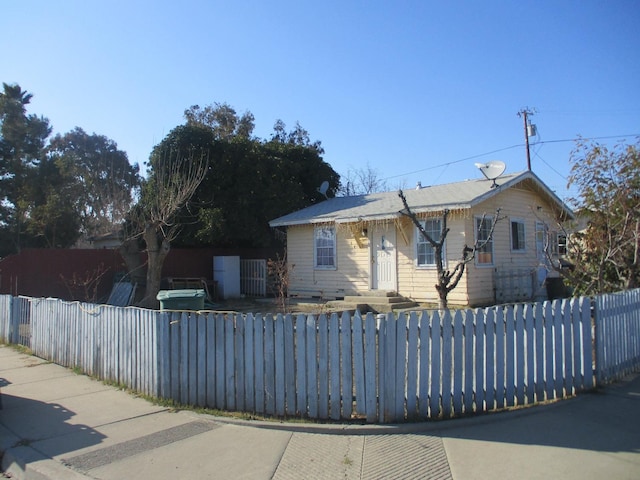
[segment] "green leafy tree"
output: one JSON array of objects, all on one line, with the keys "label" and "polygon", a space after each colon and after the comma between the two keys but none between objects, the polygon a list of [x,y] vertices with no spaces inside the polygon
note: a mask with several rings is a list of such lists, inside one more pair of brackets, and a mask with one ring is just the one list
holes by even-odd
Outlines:
[{"label": "green leafy tree", "polygon": [[66,176],[62,173],[55,163],[45,157],[35,168],[25,189],[24,198],[29,200],[20,207],[25,214],[23,225],[24,236],[23,245],[28,247],[45,248],[67,248],[75,244],[80,236],[81,218],[75,203],[78,193],[75,187],[75,178]]},{"label": "green leafy tree", "polygon": [[27,113],[26,108],[32,98],[32,94],[25,92],[20,86],[3,83],[3,90],[0,94],[0,238],[1,242],[0,255],[20,251],[23,239],[24,225],[30,200],[28,197],[29,185],[34,172],[44,155],[44,148],[51,129],[46,118]]},{"label": "green leafy tree", "polygon": [[197,105],[192,106],[183,113],[187,121],[187,125],[197,125],[209,128],[213,132],[215,139],[229,140],[237,137],[250,138],[254,129],[254,115],[250,112],[245,112],[242,116],[238,116],[235,110],[231,106],[226,103],[221,104],[216,102],[212,105],[208,105],[204,107]]},{"label": "green leafy tree", "polygon": [[293,132],[286,132],[283,122],[275,124],[283,128],[269,140],[251,139],[243,137],[214,141],[210,152],[208,173],[193,198],[188,209],[183,209],[181,216],[184,228],[176,243],[182,245],[204,245],[250,247],[266,247],[274,245],[274,233],[268,225],[269,220],[326,199],[317,189],[324,180],[330,183],[329,193],[334,194],[339,183],[339,175],[322,159],[320,142],[311,142],[306,132],[298,124]]},{"label": "green leafy tree", "polygon": [[572,267],[561,269],[578,294],[596,294],[640,287],[640,140],[634,145],[620,145],[610,148],[597,143],[579,140],[571,156],[572,167],[568,185],[577,187],[578,197],[571,200],[581,222],[568,228],[567,256]]},{"label": "green leafy tree", "polygon": [[75,129],[63,135],[56,135],[51,141],[47,149],[49,161],[53,163],[67,183],[67,189],[71,195],[69,199],[80,218],[82,233],[88,238],[98,235],[112,232],[119,229],[132,205],[134,195],[140,184],[139,167],[131,165],[125,152],[118,149],[116,142],[96,133],[90,135],[77,126]]}]

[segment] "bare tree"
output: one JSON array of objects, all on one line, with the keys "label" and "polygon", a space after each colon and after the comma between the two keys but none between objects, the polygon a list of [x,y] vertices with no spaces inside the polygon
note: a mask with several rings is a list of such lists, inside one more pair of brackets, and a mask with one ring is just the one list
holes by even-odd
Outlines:
[{"label": "bare tree", "polygon": [[387,185],[386,181],[380,178],[377,171],[367,164],[366,167],[355,169],[350,168],[341,180],[339,195],[346,196],[360,195],[386,191]]},{"label": "bare tree", "polygon": [[282,313],[290,313],[288,297],[288,290],[290,282],[290,273],[296,265],[287,263],[286,250],[282,257],[278,254],[276,254],[276,259],[269,259],[267,263],[268,271],[269,274],[272,279],[272,287],[276,297],[276,301]]},{"label": "bare tree", "polygon": [[190,200],[207,173],[209,159],[205,153],[196,153],[192,151],[185,158],[178,153],[169,152],[158,156],[153,164],[153,171],[147,182],[140,205],[133,220],[134,234],[129,237],[125,245],[135,243],[141,237],[146,245],[148,259],[145,296],[140,303],[141,307],[152,308],[157,306],[157,297],[160,287],[163,264],[170,250],[171,242],[176,238],[181,225],[175,221],[176,215]]},{"label": "bare tree", "polygon": [[[497,209],[486,238],[481,240],[476,237],[474,243],[471,247],[465,244],[463,248],[459,259],[452,270],[445,270],[443,254],[445,242],[448,234],[450,230],[447,225],[449,210],[444,209],[442,219],[442,227],[439,239],[437,241],[429,235],[416,215],[411,209],[402,190],[400,190],[398,194],[402,201],[404,206],[404,210],[400,211],[401,214],[409,217],[425,240],[432,246],[434,250],[437,274],[437,281],[435,288],[438,294],[439,302],[439,308],[442,310],[448,308],[448,294],[457,287],[466,269],[466,265],[474,260],[477,252],[480,251],[492,240],[497,222],[501,219],[500,215],[500,208]],[[482,214],[480,224],[481,228],[487,220],[486,214]]]}]

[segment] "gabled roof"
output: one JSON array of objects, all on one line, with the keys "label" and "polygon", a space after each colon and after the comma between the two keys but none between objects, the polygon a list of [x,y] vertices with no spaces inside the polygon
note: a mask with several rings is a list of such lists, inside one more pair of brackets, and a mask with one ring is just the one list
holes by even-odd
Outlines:
[{"label": "gabled roof", "polygon": [[[573,218],[573,213],[532,171],[503,175],[496,180],[497,187],[492,188],[493,182],[486,179],[476,179],[447,184],[403,190],[408,203],[414,213],[435,212],[447,209],[452,210],[468,209],[518,184],[525,182],[539,194],[558,207],[568,218]],[[278,218],[270,222],[270,227],[277,227],[310,224],[333,223],[346,223],[360,221],[375,221],[393,219],[401,216],[400,211],[404,208],[397,191],[354,196],[333,198]]]}]

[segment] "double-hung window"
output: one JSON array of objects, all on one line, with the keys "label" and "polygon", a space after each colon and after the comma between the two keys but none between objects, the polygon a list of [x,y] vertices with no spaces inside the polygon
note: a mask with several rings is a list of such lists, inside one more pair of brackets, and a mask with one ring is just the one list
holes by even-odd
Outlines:
[{"label": "double-hung window", "polygon": [[316,269],[336,269],[336,233],[334,227],[316,227],[314,233],[314,264]]},{"label": "double-hung window", "polygon": [[525,252],[525,225],[522,220],[512,219],[511,222],[511,250],[514,252]]},{"label": "double-hung window", "polygon": [[[416,242],[417,250],[416,252],[417,266],[436,266],[436,261],[435,248],[431,245],[418,229],[416,227]],[[421,221],[421,224],[428,235],[435,241],[439,241],[442,230],[442,223],[441,219],[429,219]],[[443,247],[442,255],[444,260],[445,256]]]},{"label": "double-hung window", "polygon": [[475,217],[475,221],[476,239],[478,247],[476,254],[476,260],[478,265],[493,265],[493,240],[490,236],[494,220],[492,216],[484,216],[482,217]]}]

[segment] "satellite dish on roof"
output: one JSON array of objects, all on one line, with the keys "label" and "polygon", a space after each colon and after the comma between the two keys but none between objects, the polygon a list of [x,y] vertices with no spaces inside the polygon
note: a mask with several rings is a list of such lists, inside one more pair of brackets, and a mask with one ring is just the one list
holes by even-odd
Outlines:
[{"label": "satellite dish on roof", "polygon": [[490,187],[493,188],[498,186],[495,180],[501,176],[504,172],[506,168],[506,164],[504,162],[495,160],[497,161],[491,161],[485,164],[477,163],[475,165],[482,173],[486,179],[490,180],[494,183]]},{"label": "satellite dish on roof", "polygon": [[327,181],[323,181],[319,188],[316,190],[320,193],[327,199],[328,199],[327,193],[329,186],[329,182]]}]

